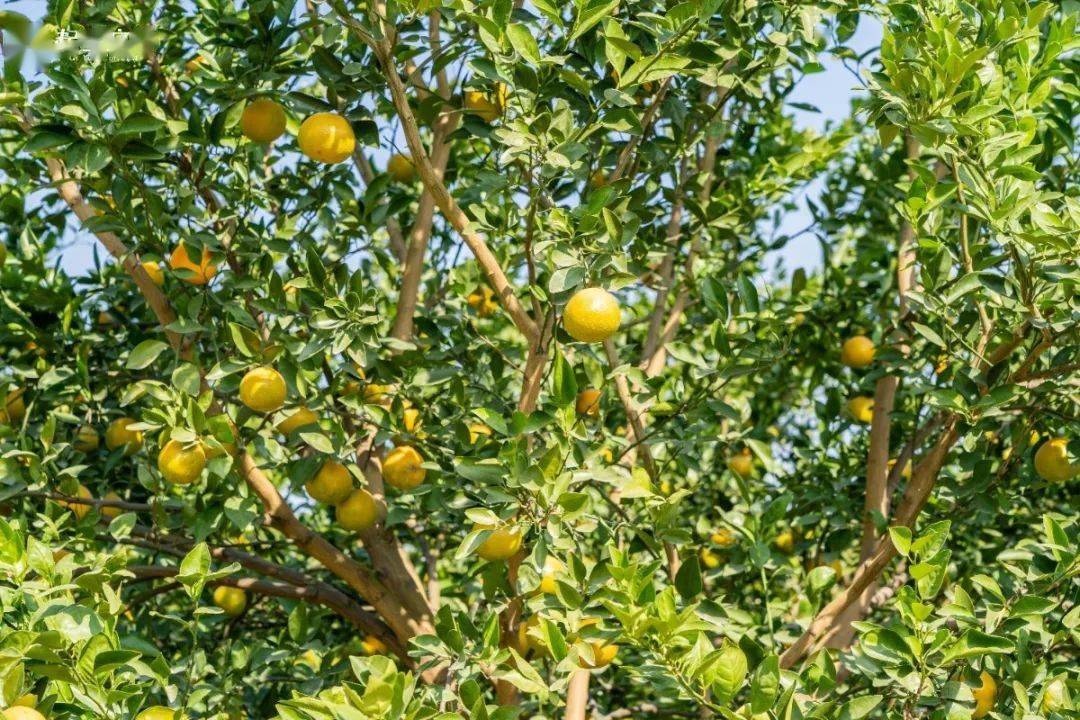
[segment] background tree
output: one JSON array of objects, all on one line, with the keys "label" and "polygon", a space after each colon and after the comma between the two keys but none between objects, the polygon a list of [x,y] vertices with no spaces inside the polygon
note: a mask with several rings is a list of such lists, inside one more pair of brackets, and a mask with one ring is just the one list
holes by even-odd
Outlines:
[{"label": "background tree", "polygon": [[[50,2],[41,28],[11,11],[0,14],[6,61],[0,102],[3,352],[0,691],[8,720],[141,717],[432,718],[595,717],[1066,717],[1076,714],[1080,552],[1076,494],[1078,251],[1076,3],[935,0],[887,3],[574,0],[370,3],[70,2]],[[862,69],[870,96],[845,123],[821,133],[796,128],[787,98],[828,52]],[[772,253],[792,239],[774,230],[794,191],[823,178],[809,228],[821,245],[821,270],[776,271]],[[866,67],[844,43],[866,15],[886,23],[880,56]],[[75,233],[103,249],[89,273],[73,279],[54,260]]]}]

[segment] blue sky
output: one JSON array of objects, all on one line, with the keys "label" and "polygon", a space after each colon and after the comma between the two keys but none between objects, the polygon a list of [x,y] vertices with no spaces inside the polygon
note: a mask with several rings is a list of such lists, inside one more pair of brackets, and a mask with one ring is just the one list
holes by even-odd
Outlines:
[{"label": "blue sky", "polygon": [[[858,92],[859,81],[839,61],[829,55],[820,59],[826,71],[804,77],[790,97],[791,102],[812,104],[820,110],[816,113],[793,107],[791,110],[799,126],[821,130],[849,115],[853,96]],[[820,266],[819,247],[812,235],[805,234],[791,241],[775,258],[789,271],[797,267],[812,269]],[[61,265],[71,274],[80,275],[92,264],[93,240],[89,233],[73,233],[70,244],[60,254]],[[811,219],[805,203],[807,197],[814,198],[819,190],[819,183],[812,183],[795,195],[797,209],[787,214],[780,226],[781,232],[792,233],[808,225]],[[858,54],[877,48],[881,38],[881,27],[875,20],[864,17],[854,35],[847,44]],[[35,20],[42,17],[45,5],[43,0],[0,0],[0,9],[11,10],[22,13]],[[386,153],[375,150],[376,163],[380,164]]]}]

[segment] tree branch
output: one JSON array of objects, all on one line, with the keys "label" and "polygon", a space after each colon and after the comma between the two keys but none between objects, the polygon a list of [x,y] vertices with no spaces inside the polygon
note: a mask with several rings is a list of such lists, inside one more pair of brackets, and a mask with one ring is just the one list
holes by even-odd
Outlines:
[{"label": "tree branch", "polygon": [[[371,47],[384,71],[393,104],[402,123],[402,129],[414,163],[426,189],[443,215],[462,238],[476,259],[514,323],[529,343],[535,343],[540,329],[518,300],[499,262],[482,237],[472,229],[469,219],[459,207],[436,171],[420,137],[420,131],[408,101],[405,88],[394,63],[391,43],[385,38],[376,40],[336,1],[332,6],[350,30]],[[390,37],[392,33],[386,32],[385,36]]]}]

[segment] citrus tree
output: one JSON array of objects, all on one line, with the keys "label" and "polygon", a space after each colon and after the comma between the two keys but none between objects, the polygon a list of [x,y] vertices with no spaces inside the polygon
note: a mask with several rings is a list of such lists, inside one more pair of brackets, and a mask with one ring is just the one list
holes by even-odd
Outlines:
[{"label": "citrus tree", "polygon": [[[1077,4],[1018,0],[691,0],[484,0],[159,2],[50,0],[40,21],[0,9],[5,64],[0,99],[0,227],[2,231],[0,415],[0,702],[4,718],[284,718],[288,720],[587,718],[1066,718],[1080,705],[1080,516],[1077,492],[1080,233]],[[799,128],[789,95],[829,57],[840,59],[866,91],[848,119],[821,132]],[[775,253],[796,237],[817,239],[821,257],[804,268],[784,268]],[[818,183],[809,226],[790,234],[777,229],[809,182]],[[846,46],[861,21],[884,25],[880,49],[865,57]],[[73,276],[58,261],[75,243],[94,243],[93,260]]]}]

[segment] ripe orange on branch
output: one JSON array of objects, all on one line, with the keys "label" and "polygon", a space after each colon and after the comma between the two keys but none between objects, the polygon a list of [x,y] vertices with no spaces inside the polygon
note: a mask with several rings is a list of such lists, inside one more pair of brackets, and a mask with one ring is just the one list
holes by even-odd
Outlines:
[{"label": "ripe orange on branch", "polygon": [[194,482],[198,479],[206,465],[206,455],[201,443],[186,444],[172,438],[161,449],[158,456],[158,469],[168,483],[186,485]]},{"label": "ripe orange on branch", "polygon": [[490,530],[490,534],[480,545],[477,549],[477,554],[482,558],[489,561],[503,561],[508,559],[518,552],[522,546],[523,534],[521,528],[515,525],[505,525],[494,527],[476,525],[473,530]]},{"label": "ripe orange on branch", "polygon": [[374,527],[378,518],[378,505],[370,492],[364,489],[354,489],[344,501],[337,505],[336,512],[337,523],[342,529],[352,532],[358,532]]},{"label": "ripe orange on branch", "polygon": [[576,340],[583,342],[602,342],[612,335],[619,328],[621,317],[618,301],[612,294],[601,288],[594,287],[581,290],[574,294],[565,306],[563,316],[564,327],[569,335]]},{"label": "ripe orange on branch", "polygon": [[298,144],[302,153],[314,161],[330,164],[336,164],[348,158],[355,150],[355,134],[349,122],[339,114],[326,112],[310,115],[301,125],[298,134]]},{"label": "ripe orange on branch", "polygon": [[106,448],[111,451],[123,447],[125,455],[130,456],[139,450],[143,443],[143,435],[141,430],[132,430],[128,427],[138,422],[130,417],[121,417],[111,422],[106,430],[105,437]]},{"label": "ripe orange on branch", "polygon": [[192,261],[182,240],[175,248],[170,256],[169,263],[171,268],[183,281],[193,285],[205,285],[216,275],[217,269],[211,259],[211,253],[204,245],[198,265]]},{"label": "ripe orange on branch", "polygon": [[346,467],[337,461],[329,460],[323,464],[313,477],[308,480],[304,487],[308,495],[318,502],[330,505],[336,505],[346,500],[353,491],[353,482],[350,474]]},{"label": "ripe orange on branch", "polygon": [[255,368],[247,372],[240,382],[239,393],[241,402],[251,410],[261,413],[269,413],[278,410],[284,403],[287,390],[285,381],[281,374],[273,368],[266,366]]},{"label": "ripe orange on branch", "polygon": [[865,336],[861,335],[856,335],[846,340],[843,344],[841,351],[841,361],[843,364],[853,368],[862,368],[867,366],[873,361],[875,354],[875,348],[873,342]]},{"label": "ripe orange on branch", "polygon": [[410,490],[420,485],[426,477],[426,470],[422,466],[424,459],[416,449],[410,446],[404,445],[393,448],[383,461],[383,477],[386,483],[400,490]]},{"label": "ripe orange on branch", "polygon": [[240,119],[240,126],[242,134],[255,143],[268,144],[273,142],[284,133],[286,126],[286,114],[284,108],[278,103],[265,97],[250,102],[245,106]]}]

